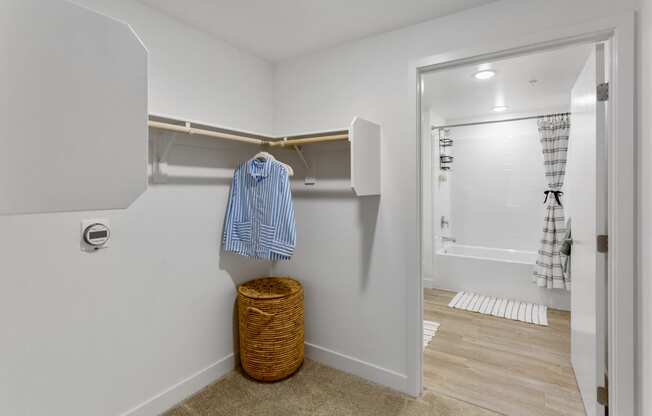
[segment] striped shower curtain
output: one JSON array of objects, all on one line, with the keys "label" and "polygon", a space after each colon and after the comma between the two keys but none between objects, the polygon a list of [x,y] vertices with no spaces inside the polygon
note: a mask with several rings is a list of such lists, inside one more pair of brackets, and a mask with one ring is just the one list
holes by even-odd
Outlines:
[{"label": "striped shower curtain", "polygon": [[550,289],[563,289],[570,290],[570,278],[564,275],[562,268],[562,260],[560,251],[565,231],[565,216],[561,200],[562,190],[564,182],[570,126],[570,120],[569,115],[554,115],[544,117],[538,121],[538,126],[544,159],[545,174],[548,188],[545,192],[545,209],[543,233],[534,272],[534,277],[538,286]]}]

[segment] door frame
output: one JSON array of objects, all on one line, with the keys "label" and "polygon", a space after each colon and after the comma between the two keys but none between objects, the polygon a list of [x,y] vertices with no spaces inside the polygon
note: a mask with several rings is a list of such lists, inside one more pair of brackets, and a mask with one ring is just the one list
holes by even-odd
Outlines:
[{"label": "door frame", "polygon": [[610,75],[610,91],[607,133],[608,159],[608,224],[609,242],[608,263],[608,303],[607,320],[609,384],[609,413],[616,415],[634,415],[635,367],[634,293],[635,273],[635,137],[635,17],[634,12],[549,30],[523,37],[485,43],[481,46],[444,53],[414,61],[409,64],[410,97],[415,105],[410,111],[416,127],[417,193],[417,216],[414,245],[417,249],[407,282],[407,391],[417,397],[423,392],[423,364],[422,329],[423,321],[422,224],[421,91],[421,74],[435,70],[537,52],[573,44],[588,43],[610,40],[611,52],[608,62]]}]

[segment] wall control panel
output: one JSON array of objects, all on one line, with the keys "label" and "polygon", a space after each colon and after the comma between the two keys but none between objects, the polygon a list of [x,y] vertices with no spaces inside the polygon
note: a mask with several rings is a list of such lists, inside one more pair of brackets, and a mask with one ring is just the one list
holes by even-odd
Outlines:
[{"label": "wall control panel", "polygon": [[95,220],[84,220],[81,224],[81,247],[82,251],[93,252],[100,249],[107,248],[111,235],[109,223],[107,219],[97,219]]}]

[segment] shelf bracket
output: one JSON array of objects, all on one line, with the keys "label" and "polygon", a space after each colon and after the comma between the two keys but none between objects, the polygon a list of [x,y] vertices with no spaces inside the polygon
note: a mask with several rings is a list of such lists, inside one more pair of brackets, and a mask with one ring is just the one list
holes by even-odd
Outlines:
[{"label": "shelf bracket", "polygon": [[293,147],[306,169],[307,175],[304,180],[304,184],[311,186],[316,184],[316,176],[313,168],[308,162],[302,150],[301,146],[295,145]]},{"label": "shelf bracket", "polygon": [[[177,138],[177,134],[163,134],[154,140],[153,145],[152,179],[152,182],[156,184],[163,184],[168,182],[168,157],[171,149],[175,143]],[[186,127],[190,128],[189,123],[186,123]]]},{"label": "shelf bracket", "polygon": [[300,146],[295,145],[294,148],[294,149],[303,163],[307,170],[310,171],[310,166],[305,157]]}]

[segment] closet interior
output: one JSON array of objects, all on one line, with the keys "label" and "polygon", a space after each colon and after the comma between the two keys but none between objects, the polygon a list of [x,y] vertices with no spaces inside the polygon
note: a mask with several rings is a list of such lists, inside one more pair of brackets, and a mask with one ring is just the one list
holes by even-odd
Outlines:
[{"label": "closet interior", "polygon": [[[295,152],[306,169],[310,171],[311,166],[302,150],[303,146],[324,143],[343,142],[350,143],[350,185],[357,196],[380,195],[381,161],[381,127],[377,124],[359,117],[355,117],[348,128],[342,129],[276,137],[252,133],[186,121],[182,121],[169,117],[150,115],[148,124],[150,128],[173,133],[154,140],[153,147],[154,156],[152,160],[152,182],[157,183],[165,183],[167,179],[168,156],[171,148],[181,138],[180,134],[201,136],[233,142],[259,146],[264,149],[275,150],[290,149]],[[314,185],[315,178],[307,179],[306,184]]]},{"label": "closet interior", "polygon": [[645,291],[637,279],[636,257],[650,244],[635,235],[644,218],[650,195],[635,199],[637,184],[646,185],[645,137],[636,139],[636,114],[645,114],[649,103],[634,94],[647,80],[645,38],[651,19],[637,6],[652,0],[591,1],[493,0],[407,0],[354,2],[157,0],[0,0],[0,269],[0,415],[131,416],[259,415],[356,416],[504,415],[509,416],[601,416],[609,407],[594,398],[597,389],[617,413],[634,399],[635,368],[648,357],[635,357],[637,331],[645,329]]}]

